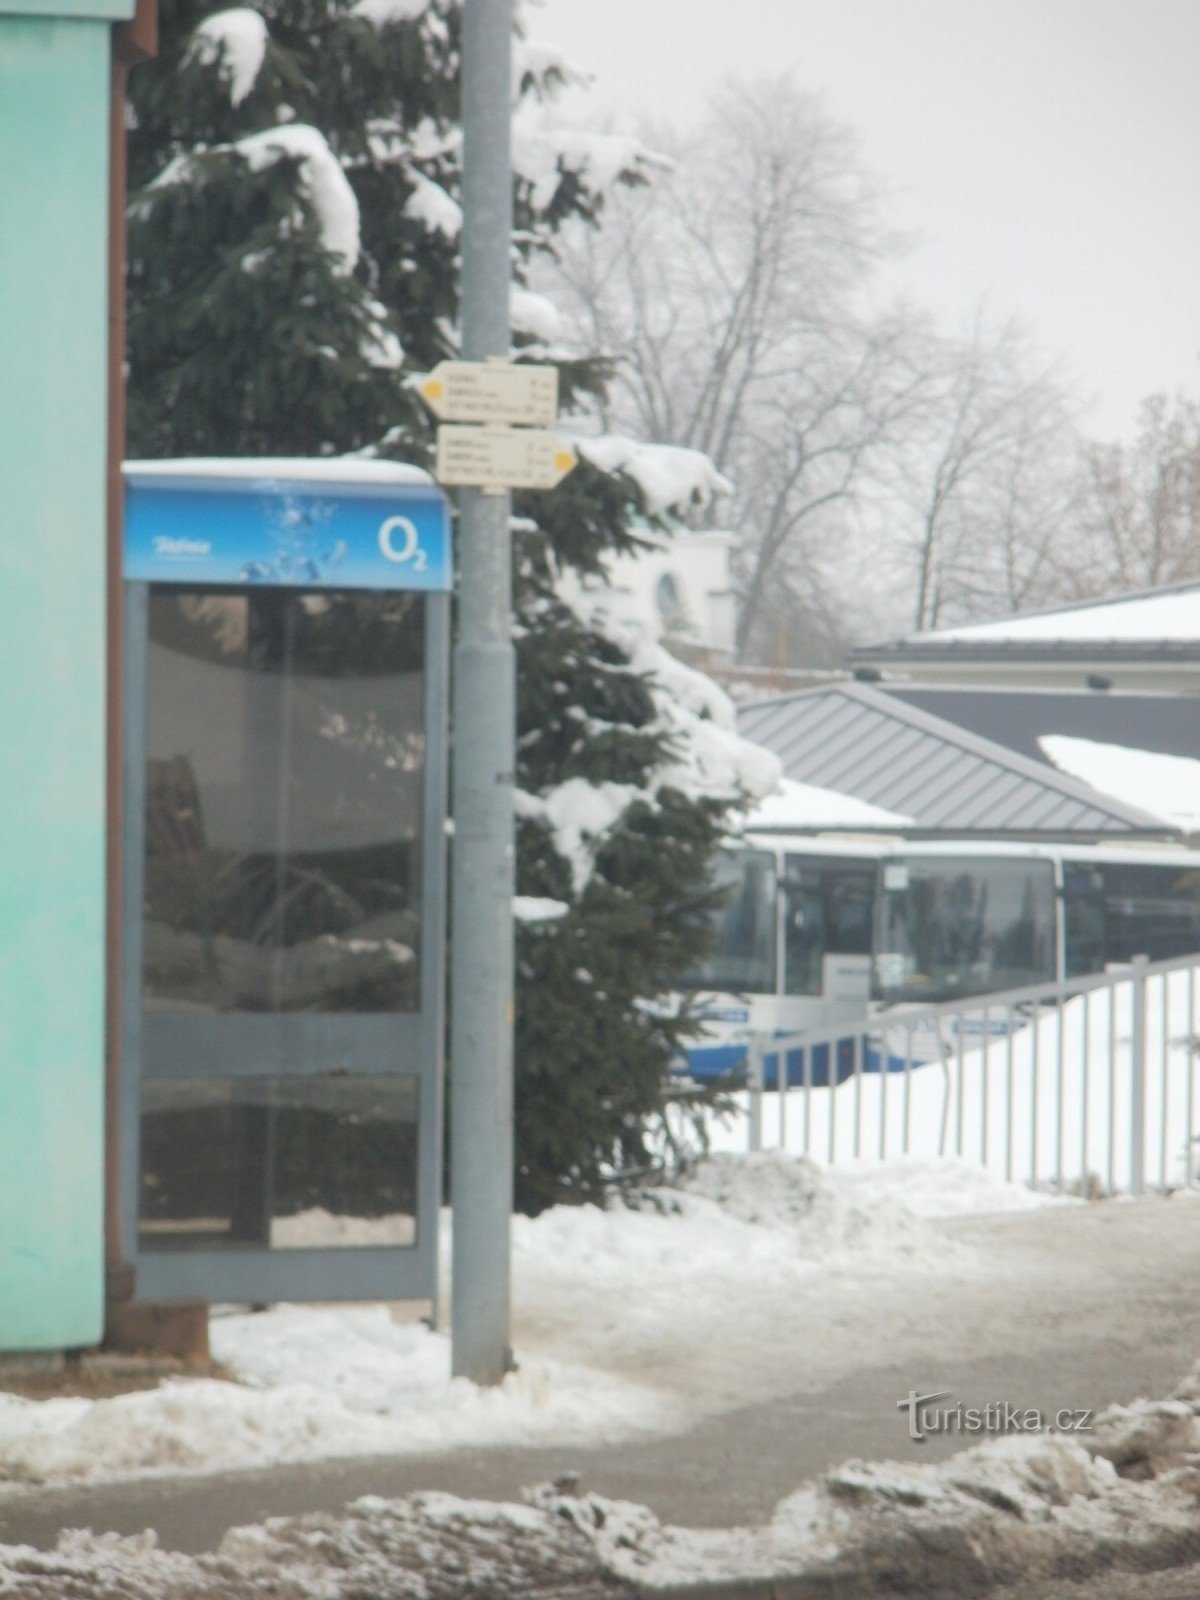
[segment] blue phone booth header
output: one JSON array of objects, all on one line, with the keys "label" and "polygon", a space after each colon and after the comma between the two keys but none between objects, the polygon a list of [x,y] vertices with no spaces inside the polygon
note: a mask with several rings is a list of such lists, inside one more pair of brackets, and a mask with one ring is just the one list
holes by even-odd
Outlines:
[{"label": "blue phone booth header", "polygon": [[448,512],[445,498],[423,471],[390,462],[255,460],[128,463],[125,576],[134,581],[214,585],[254,583],[285,587],[448,591],[452,582]]}]

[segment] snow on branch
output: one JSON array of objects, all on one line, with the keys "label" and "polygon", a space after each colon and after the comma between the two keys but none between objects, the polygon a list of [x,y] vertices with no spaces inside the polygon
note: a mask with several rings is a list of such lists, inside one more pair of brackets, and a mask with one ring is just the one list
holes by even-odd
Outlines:
[{"label": "snow on branch", "polygon": [[526,102],[513,114],[512,153],[515,173],[530,185],[532,203],[539,212],[547,209],[552,203],[565,174],[571,174],[596,197],[620,182],[645,181],[652,169],[668,167],[671,163],[647,149],[637,137],[561,126],[537,103]]},{"label": "snow on branch", "polygon": [[516,38],[512,48],[513,88],[514,99],[530,89],[545,96],[561,87],[572,85],[586,87],[591,81],[591,75],[578,69],[558,47],[545,41],[526,38]]},{"label": "snow on branch", "polygon": [[682,447],[644,444],[619,435],[602,435],[572,440],[577,452],[603,471],[624,473],[638,484],[644,498],[646,511],[652,515],[703,507],[715,496],[732,492],[733,486],[702,452]]},{"label": "snow on branch", "polygon": [[[269,129],[226,144],[174,157],[130,206],[130,214],[144,220],[155,196],[172,187],[196,181],[202,175],[209,159],[235,152],[257,173],[279,160],[294,159],[299,162],[301,191],[315,214],[324,246],[332,258],[337,275],[349,275],[357,264],[360,248],[360,216],[357,200],[339,162],[323,135],[313,126],[295,123]],[[248,256],[243,263],[247,270],[255,268],[254,258]]]},{"label": "snow on branch", "polygon": [[547,345],[552,344],[563,332],[564,322],[560,313],[549,299],[518,284],[513,284],[510,289],[510,322],[512,331],[530,335]]},{"label": "snow on branch", "polygon": [[462,208],[441,185],[413,169],[410,174],[414,187],[404,207],[404,215],[421,222],[430,233],[439,233],[448,240],[456,239],[462,229]]},{"label": "snow on branch", "polygon": [[256,173],[279,159],[293,158],[300,162],[302,188],[316,215],[325,247],[334,259],[339,275],[348,275],[357,264],[360,246],[360,218],[357,200],[339,162],[322,134],[314,127],[303,124],[289,124],[244,137],[228,147],[241,155]]},{"label": "snow on branch", "polygon": [[221,80],[228,89],[231,105],[236,107],[244,101],[255,85],[266,55],[268,32],[265,20],[258,12],[246,7],[237,7],[210,15],[194,31],[184,57],[184,66],[196,61],[203,66],[218,66]]},{"label": "snow on branch", "polygon": [[358,0],[350,9],[349,16],[367,21],[378,29],[391,24],[415,21],[430,9],[432,0]]},{"label": "snow on branch", "polygon": [[582,777],[574,777],[538,796],[517,789],[514,796],[517,815],[542,821],[549,827],[557,851],[569,864],[575,894],[580,896],[591,878],[596,855],[627,809],[637,801],[651,798],[647,792],[635,785],[610,782],[594,784]]},{"label": "snow on branch", "polygon": [[537,796],[519,790],[516,795],[517,814],[547,823],[557,850],[570,865],[575,895],[581,894],[590,880],[597,854],[636,801],[655,807],[663,790],[672,790],[693,801],[711,801],[730,806],[759,801],[779,788],[781,769],[778,757],[737,734],[733,702],[709,677],[677,660],[633,625],[610,625],[593,615],[586,618],[588,625],[605,633],[628,657],[628,671],[647,676],[657,715],[643,732],[665,736],[668,752],[643,785],[606,782],[596,784],[577,776]]}]

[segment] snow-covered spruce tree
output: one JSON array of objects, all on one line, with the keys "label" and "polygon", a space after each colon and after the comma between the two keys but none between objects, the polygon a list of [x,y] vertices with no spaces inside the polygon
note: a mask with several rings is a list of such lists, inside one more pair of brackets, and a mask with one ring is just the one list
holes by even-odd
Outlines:
[{"label": "snow-covered spruce tree", "polygon": [[[159,57],[133,74],[130,105],[129,424],[132,455],[376,454],[428,465],[433,432],[405,379],[456,353],[459,14],[450,0],[273,0],[225,11],[194,0],[161,0]],[[618,1176],[650,1167],[666,1069],[689,1025],[648,1005],[696,961],[705,943],[708,860],[739,797],[772,784],[774,773],[732,734],[728,705],[714,688],[643,641],[621,639],[568,608],[555,580],[566,567],[598,577],[605,555],[635,547],[638,530],[706,497],[715,479],[704,457],[605,439],[585,446],[583,462],[553,494],[517,496],[514,512],[518,669],[517,1199],[521,1209],[600,1196]],[[568,219],[596,221],[611,183],[641,181],[648,160],[633,141],[556,127],[548,99],[567,71],[554,52],[517,40],[513,324],[518,356],[558,362],[566,405],[603,384],[602,362],[558,347],[555,308],[523,287],[529,264]]]}]

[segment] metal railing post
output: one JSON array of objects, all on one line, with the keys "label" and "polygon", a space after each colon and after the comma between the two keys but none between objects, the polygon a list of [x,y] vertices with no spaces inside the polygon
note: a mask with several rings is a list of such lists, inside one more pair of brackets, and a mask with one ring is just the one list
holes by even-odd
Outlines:
[{"label": "metal railing post", "polygon": [[749,1103],[749,1150],[755,1153],[761,1151],[762,1146],[764,1068],[764,1055],[762,1039],[752,1035],[747,1044],[747,1080]]},{"label": "metal railing post", "polygon": [[1130,1190],[1133,1195],[1142,1196],[1145,1185],[1145,1119],[1147,1007],[1146,1000],[1146,967],[1149,959],[1144,955],[1134,956],[1132,963],[1132,999],[1130,1121]]}]

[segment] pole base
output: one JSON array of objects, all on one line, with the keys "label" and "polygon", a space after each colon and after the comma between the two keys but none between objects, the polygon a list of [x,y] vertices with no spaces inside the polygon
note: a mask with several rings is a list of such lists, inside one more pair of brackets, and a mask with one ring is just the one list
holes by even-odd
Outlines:
[{"label": "pole base", "polygon": [[209,1304],[203,1301],[139,1302],[130,1300],[109,1305],[103,1348],[120,1353],[175,1357],[188,1367],[207,1370],[211,1365],[209,1338]]}]

